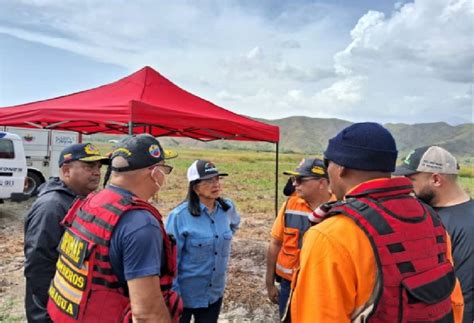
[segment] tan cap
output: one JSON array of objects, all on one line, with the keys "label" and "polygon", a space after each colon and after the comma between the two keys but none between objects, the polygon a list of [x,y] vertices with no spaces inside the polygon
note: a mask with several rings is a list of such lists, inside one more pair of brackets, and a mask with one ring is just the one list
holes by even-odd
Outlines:
[{"label": "tan cap", "polygon": [[427,146],[425,147],[417,148],[404,158],[403,164],[398,166],[393,174],[396,175],[408,175],[420,172],[446,174],[459,174],[459,166],[455,157],[444,148],[437,146]]}]

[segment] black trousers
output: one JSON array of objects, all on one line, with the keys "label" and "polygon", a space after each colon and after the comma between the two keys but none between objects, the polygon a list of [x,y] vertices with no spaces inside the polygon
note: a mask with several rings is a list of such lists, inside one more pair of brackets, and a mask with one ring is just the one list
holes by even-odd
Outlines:
[{"label": "black trousers", "polygon": [[208,305],[210,306],[203,308],[184,308],[179,323],[188,323],[191,321],[191,317],[194,316],[194,323],[215,323],[217,322],[221,307],[223,298],[221,297],[217,302]]},{"label": "black trousers", "polygon": [[48,323],[52,322],[48,315],[46,307],[48,299],[48,282],[43,282],[39,283],[40,279],[31,279],[27,278],[26,281],[25,304],[26,317],[28,322],[43,323]]}]

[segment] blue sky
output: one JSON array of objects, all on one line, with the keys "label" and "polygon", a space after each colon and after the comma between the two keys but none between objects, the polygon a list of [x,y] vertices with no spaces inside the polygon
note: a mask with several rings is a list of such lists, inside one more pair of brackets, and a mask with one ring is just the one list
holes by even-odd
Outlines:
[{"label": "blue sky", "polygon": [[474,58],[473,35],[474,7],[471,0],[428,0],[402,1],[375,0],[347,1],[268,0],[256,1],[167,1],[145,0],[128,1],[68,0],[3,0],[0,4],[0,106],[8,106],[62,95],[94,87],[117,80],[148,64],[180,86],[221,106],[241,114],[270,119],[298,115],[359,121],[398,122],[411,123],[445,121],[454,124],[473,122],[472,90],[473,86],[472,62]]}]

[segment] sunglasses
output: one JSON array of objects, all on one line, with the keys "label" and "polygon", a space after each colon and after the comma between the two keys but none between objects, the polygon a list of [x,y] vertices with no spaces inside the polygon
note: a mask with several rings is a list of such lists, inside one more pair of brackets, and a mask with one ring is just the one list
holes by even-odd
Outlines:
[{"label": "sunglasses", "polygon": [[169,175],[172,172],[173,168],[171,165],[163,164],[157,164],[150,167],[148,168],[150,169],[154,169],[156,167],[161,167],[165,175]]},{"label": "sunglasses", "polygon": [[326,168],[327,169],[329,165],[330,161],[329,159],[325,158],[324,157],[323,162]]},{"label": "sunglasses", "polygon": [[292,179],[290,180],[294,183],[292,184],[300,185],[304,182],[306,182],[312,180],[318,180],[319,178],[312,177],[294,176],[290,178]]}]

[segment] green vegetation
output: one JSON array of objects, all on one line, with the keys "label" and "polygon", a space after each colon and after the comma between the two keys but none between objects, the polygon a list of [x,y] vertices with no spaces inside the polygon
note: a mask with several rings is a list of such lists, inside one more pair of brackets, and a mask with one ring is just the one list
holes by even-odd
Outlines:
[{"label": "green vegetation", "polygon": [[[220,171],[229,173],[228,177],[224,178],[223,183],[224,195],[234,199],[241,213],[252,214],[258,213],[274,216],[275,172],[275,152],[263,152],[221,149],[180,149],[180,147],[172,147],[180,155],[175,159],[169,160],[168,163],[174,166],[174,170],[167,179],[167,183],[159,195],[157,204],[162,212],[166,214],[186,197],[187,189],[186,170],[195,159],[207,159],[213,161],[218,167]],[[284,199],[282,189],[288,177],[281,173],[285,170],[290,170],[296,167],[304,155],[284,153],[279,155],[279,206]],[[461,166],[460,184],[473,196],[474,190],[474,167],[468,166]],[[110,151],[112,145],[108,143],[96,143],[102,151]]]},{"label": "green vegetation", "polygon": [[472,177],[459,177],[459,181],[462,187],[469,193],[471,197],[474,197],[474,178]]},{"label": "green vegetation", "polygon": [[19,308],[18,304],[16,302],[20,301],[19,300],[12,297],[8,297],[8,298],[2,300],[0,304],[0,322],[10,323],[11,322],[22,322],[26,319],[21,314],[13,313],[15,310]]},{"label": "green vegetation", "polygon": [[[160,194],[159,204],[165,203],[165,208],[169,206],[174,207],[177,203],[171,205],[167,202],[173,200],[178,202],[184,199],[187,189],[186,170],[195,159],[208,159],[214,162],[221,172],[226,172],[230,175],[223,180],[224,195],[234,199],[241,212],[250,213],[261,213],[274,215],[275,169],[275,154],[270,152],[258,152],[227,150],[218,150],[214,149],[204,150],[178,149],[179,157],[168,162],[176,168],[168,178],[168,183]],[[281,174],[283,170],[293,169],[298,163],[302,156],[297,154],[288,155],[284,154],[280,160],[279,180],[280,184],[279,193],[286,180],[286,176]],[[283,201],[282,194],[278,201]]]},{"label": "green vegetation", "polygon": [[465,165],[461,165],[459,172],[459,176],[462,177],[473,178],[474,176],[474,168],[473,166]]},{"label": "green vegetation", "polygon": [[459,176],[458,178],[461,185],[470,195],[472,198],[474,195],[474,167],[471,165],[465,165],[461,164],[460,169]]}]

